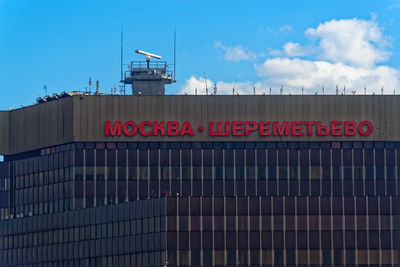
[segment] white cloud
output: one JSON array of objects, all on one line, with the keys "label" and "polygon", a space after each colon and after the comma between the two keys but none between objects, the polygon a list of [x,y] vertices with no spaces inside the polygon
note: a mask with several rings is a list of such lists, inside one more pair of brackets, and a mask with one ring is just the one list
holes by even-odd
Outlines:
[{"label": "white cloud", "polygon": [[295,57],[304,56],[309,54],[312,53],[312,49],[309,47],[305,47],[300,45],[299,43],[288,42],[284,45],[283,50],[284,51],[278,50],[274,50],[270,52],[271,55],[276,56],[282,56]]},{"label": "white cloud", "polygon": [[[239,83],[217,82],[218,94],[232,94],[232,86],[241,94],[253,94],[253,89],[255,85],[257,94],[268,93],[268,88],[272,87],[272,92],[277,94],[282,85],[285,93],[299,94],[303,91],[300,89],[304,86],[304,93],[309,93],[321,92],[323,85],[327,94],[335,94],[335,86],[339,86],[341,92],[345,86],[348,94],[355,90],[357,94],[364,94],[364,86],[367,86],[367,93],[380,93],[383,85],[386,93],[391,94],[395,90],[400,92],[400,70],[394,68],[387,65],[381,64],[389,59],[391,54],[388,49],[390,45],[391,38],[384,35],[376,20],[376,16],[372,14],[371,20],[351,19],[333,20],[321,23],[317,27],[307,29],[304,35],[314,41],[312,45],[304,45],[290,41],[285,44],[281,50],[274,50],[268,54],[273,58],[268,58],[262,63],[254,65],[255,70],[261,81],[256,83],[248,81]],[[225,60],[237,61],[252,58],[244,52],[233,53],[235,47],[225,47],[218,41],[215,46],[225,51]],[[196,84],[201,83],[202,78],[191,77],[182,88],[181,93],[187,92],[192,93]],[[247,51],[243,47],[239,46],[239,51]],[[231,54],[242,55],[235,57]]]},{"label": "white cloud", "polygon": [[[314,28],[306,29],[306,36],[317,41],[317,45],[313,47],[307,47],[291,42],[286,43],[282,50],[275,51],[271,54],[279,57],[269,58],[262,64],[256,64],[255,69],[259,77],[267,79],[272,86],[284,85],[286,87],[299,88],[303,86],[307,93],[313,93],[325,86],[326,92],[335,93],[336,84],[342,89],[345,85],[349,90],[353,90],[363,94],[365,84],[369,93],[378,93],[383,85],[386,89],[386,93],[391,93],[396,89],[400,89],[400,73],[397,69],[383,65],[376,65],[390,58],[388,49],[390,38],[383,35],[373,15],[370,21],[357,19],[332,20],[321,24]],[[304,56],[310,56],[317,50],[319,60],[305,59],[298,58]]]},{"label": "white cloud", "polygon": [[342,63],[332,63],[325,61],[315,61],[298,59],[282,58],[273,58],[265,60],[264,64],[255,66],[257,73],[260,77],[267,77],[269,83],[276,87],[281,85],[292,88],[297,88],[296,92],[298,93],[302,85],[307,93],[313,93],[325,86],[327,93],[335,93],[335,86],[339,85],[341,89],[344,86],[350,90],[354,90],[358,93],[362,93],[365,84],[369,93],[373,92],[378,93],[382,85],[391,91],[387,93],[392,93],[394,89],[399,88],[400,84],[399,79],[400,72],[393,68],[386,66],[381,66],[370,68],[357,67],[346,65]]},{"label": "white cloud", "polygon": [[285,25],[281,26],[278,30],[281,31],[292,31],[293,29],[291,25]]},{"label": "white cloud", "polygon": [[247,48],[240,45],[236,46],[226,46],[221,43],[223,42],[217,41],[215,44],[215,48],[220,49],[224,52],[224,59],[227,61],[237,62],[247,60],[252,60],[256,59],[256,54]]},{"label": "white cloud", "polygon": [[[217,90],[217,95],[226,95],[233,94],[233,87],[236,95],[238,93],[241,95],[248,94],[252,94],[255,86],[256,94],[260,94],[267,93],[266,85],[261,82],[254,83],[249,81],[241,82],[229,82],[220,81],[216,82]],[[196,94],[196,87],[197,89],[197,95],[206,95],[205,79],[193,76],[189,78],[181,88],[178,94]],[[212,80],[207,79],[207,85],[209,94],[213,93],[215,84]]]},{"label": "white cloud", "polygon": [[386,50],[389,42],[388,37],[383,35],[377,23],[374,19],[368,21],[355,18],[354,19],[332,20],[321,24],[316,28],[308,28],[305,35],[313,39],[319,40],[320,58],[325,60],[329,60],[335,63],[339,62],[361,67],[371,67],[380,62],[383,62],[389,58],[390,53]]}]

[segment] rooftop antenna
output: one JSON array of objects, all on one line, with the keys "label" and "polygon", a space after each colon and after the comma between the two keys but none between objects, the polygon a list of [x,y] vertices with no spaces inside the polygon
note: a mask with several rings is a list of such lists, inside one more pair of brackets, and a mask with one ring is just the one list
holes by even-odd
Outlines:
[{"label": "rooftop antenna", "polygon": [[92,84],[91,77],[89,77],[89,91],[91,94],[91,88]]},{"label": "rooftop antenna", "polygon": [[346,95],[346,87],[344,85],[344,89],[343,94]]},{"label": "rooftop antenna", "polygon": [[215,83],[214,88],[214,95],[218,94],[217,93],[217,83]]},{"label": "rooftop antenna", "polygon": [[204,76],[206,88],[206,95],[208,95],[208,91],[207,82],[206,74],[204,71]]},{"label": "rooftop antenna", "polygon": [[366,85],[364,85],[364,93],[366,96]]},{"label": "rooftop antenna", "polygon": [[302,91],[302,96],[304,92],[304,90],[303,85],[301,89]]},{"label": "rooftop antenna", "polygon": [[195,89],[195,95],[197,95],[197,86]]},{"label": "rooftop antenna", "polygon": [[176,28],[175,26],[174,33],[174,80],[176,80]]},{"label": "rooftop antenna", "polygon": [[147,66],[148,69],[149,67],[151,57],[158,59],[161,59],[161,56],[154,54],[150,53],[140,50],[135,50],[136,53],[141,54],[146,56]]},{"label": "rooftop antenna", "polygon": [[122,82],[123,78],[123,29],[121,26],[121,52],[120,50],[121,58],[121,79],[120,79]]},{"label": "rooftop antenna", "polygon": [[253,86],[253,87],[253,92],[254,96],[256,94],[255,91],[256,93],[255,86]]},{"label": "rooftop antenna", "polygon": [[96,83],[96,95],[100,94],[99,93],[99,80],[97,80]]},{"label": "rooftop antenna", "polygon": [[232,91],[233,91],[233,95],[235,95],[235,90],[234,85]]},{"label": "rooftop antenna", "polygon": [[284,94],[283,93],[283,84],[280,90],[280,95]]},{"label": "rooftop antenna", "polygon": [[48,91],[47,90],[47,85],[43,85],[43,89],[45,93],[46,96]]},{"label": "rooftop antenna", "polygon": [[272,88],[270,86],[269,91],[270,96],[272,93]]},{"label": "rooftop antenna", "polygon": [[322,90],[322,95],[324,95],[324,84]]},{"label": "rooftop antenna", "polygon": [[383,96],[384,89],[383,85],[382,84],[381,93]]},{"label": "rooftop antenna", "polygon": [[336,95],[340,94],[339,93],[338,85],[336,85]]}]

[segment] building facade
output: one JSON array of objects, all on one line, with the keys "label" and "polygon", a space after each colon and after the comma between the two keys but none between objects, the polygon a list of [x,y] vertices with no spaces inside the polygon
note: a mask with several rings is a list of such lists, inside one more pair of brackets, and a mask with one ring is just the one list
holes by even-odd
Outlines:
[{"label": "building facade", "polygon": [[400,266],[400,200],[399,196],[400,158],[400,97],[394,96],[97,96],[69,97],[16,110],[0,112],[0,153],[6,156],[0,166],[0,266]]}]

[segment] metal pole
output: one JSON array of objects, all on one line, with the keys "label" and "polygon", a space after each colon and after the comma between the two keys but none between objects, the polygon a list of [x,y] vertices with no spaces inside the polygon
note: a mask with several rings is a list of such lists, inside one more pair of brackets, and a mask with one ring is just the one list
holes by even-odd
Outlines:
[{"label": "metal pole", "polygon": [[206,88],[206,95],[208,95],[208,91],[207,82],[206,74],[204,71],[204,76]]},{"label": "metal pole", "polygon": [[123,29],[121,26],[121,52],[120,50],[121,56],[121,82],[123,79]]},{"label": "metal pole", "polygon": [[175,26],[174,35],[174,80],[176,80],[176,28]]}]

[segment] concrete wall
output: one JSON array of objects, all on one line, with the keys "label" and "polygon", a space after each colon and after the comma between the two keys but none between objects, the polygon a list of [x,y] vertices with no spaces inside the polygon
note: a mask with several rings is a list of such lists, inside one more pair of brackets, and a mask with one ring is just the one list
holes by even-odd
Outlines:
[{"label": "concrete wall", "polygon": [[[330,141],[334,140],[351,141],[359,140],[364,141],[400,141],[400,133],[399,112],[400,96],[272,96],[268,95],[228,96],[195,96],[191,95],[167,96],[130,96],[76,96],[7,112],[0,112],[0,122],[2,126],[7,125],[7,117],[9,117],[9,145],[7,146],[7,131],[3,126],[0,131],[0,154],[11,154],[44,147],[75,141],[256,141]],[[280,121],[307,121],[321,121],[327,124],[331,121],[353,120],[357,122],[368,120],[372,122],[374,126],[373,134],[367,137],[359,135],[353,136],[273,136],[259,136],[256,132],[246,137],[229,136],[225,137],[210,137],[208,131],[209,121],[227,121],[225,120]],[[188,136],[178,137],[156,136],[143,137],[138,134],[132,137],[122,136],[106,137],[104,133],[105,124],[106,120],[115,121],[123,121],[132,120],[138,123],[143,120],[156,121],[190,121],[195,133],[194,137]],[[206,129],[202,133],[197,130],[200,125]]]},{"label": "concrete wall", "polygon": [[0,153],[3,154],[8,154],[9,148],[9,112],[7,111],[0,111]]},{"label": "concrete wall", "polygon": [[30,150],[38,149],[44,147],[53,146],[59,144],[71,142],[73,139],[72,130],[73,113],[72,98],[26,107],[9,112],[9,152],[0,151],[1,154],[12,154]]}]

